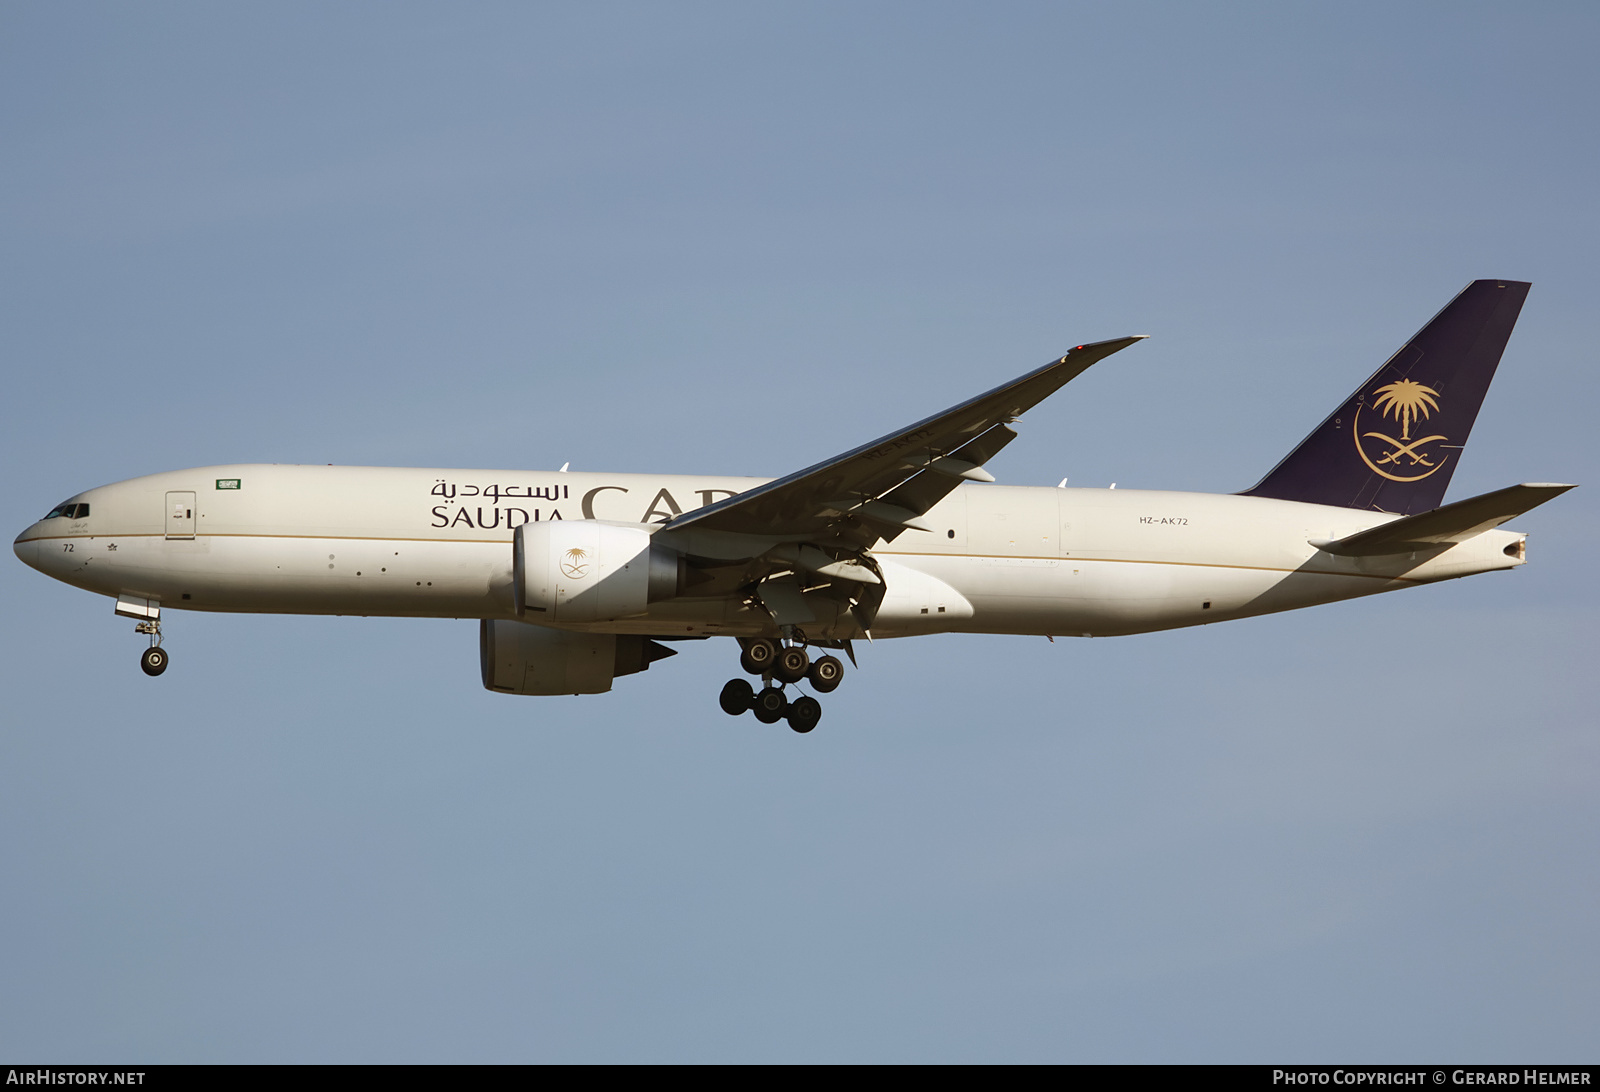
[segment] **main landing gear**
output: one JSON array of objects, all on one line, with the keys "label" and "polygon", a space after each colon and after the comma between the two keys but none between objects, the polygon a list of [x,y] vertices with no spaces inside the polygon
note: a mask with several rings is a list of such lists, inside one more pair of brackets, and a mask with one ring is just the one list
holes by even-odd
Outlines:
[{"label": "main landing gear", "polygon": [[760,722],[770,724],[786,719],[796,733],[809,733],[821,719],[821,705],[815,698],[805,695],[790,701],[784,691],[787,686],[806,680],[817,693],[831,693],[843,679],[843,664],[835,657],[826,654],[813,662],[803,643],[784,645],[770,638],[746,642],[740,657],[741,667],[749,674],[761,676],[766,685],[759,691],[746,679],[731,679],[720,692],[719,703],[724,712],[736,716],[750,710]]},{"label": "main landing gear", "polygon": [[151,644],[141,655],[140,662],[142,671],[149,676],[158,676],[166,670],[170,657],[160,645],[161,633],[159,620],[151,620],[136,624],[136,633],[150,636]]}]

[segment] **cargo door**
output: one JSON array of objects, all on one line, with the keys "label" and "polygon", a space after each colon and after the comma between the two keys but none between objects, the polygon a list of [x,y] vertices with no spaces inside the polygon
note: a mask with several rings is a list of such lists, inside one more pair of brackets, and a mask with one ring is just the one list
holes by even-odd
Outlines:
[{"label": "cargo door", "polygon": [[191,491],[174,491],[166,493],[166,509],[165,538],[170,539],[193,539],[195,535],[196,492]]}]

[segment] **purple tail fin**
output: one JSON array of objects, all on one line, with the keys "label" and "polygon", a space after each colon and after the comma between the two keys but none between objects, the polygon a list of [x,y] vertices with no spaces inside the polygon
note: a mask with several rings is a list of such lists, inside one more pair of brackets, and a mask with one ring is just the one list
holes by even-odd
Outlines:
[{"label": "purple tail fin", "polygon": [[1531,284],[1492,279],[1473,281],[1258,484],[1241,494],[1410,515],[1439,507]]}]

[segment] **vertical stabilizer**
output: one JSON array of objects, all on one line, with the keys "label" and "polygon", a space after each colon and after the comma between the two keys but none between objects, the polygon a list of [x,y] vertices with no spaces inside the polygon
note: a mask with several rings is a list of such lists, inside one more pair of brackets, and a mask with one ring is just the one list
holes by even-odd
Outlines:
[{"label": "vertical stabilizer", "polygon": [[1258,484],[1241,494],[1409,515],[1439,507],[1531,284],[1492,279],[1472,282]]}]

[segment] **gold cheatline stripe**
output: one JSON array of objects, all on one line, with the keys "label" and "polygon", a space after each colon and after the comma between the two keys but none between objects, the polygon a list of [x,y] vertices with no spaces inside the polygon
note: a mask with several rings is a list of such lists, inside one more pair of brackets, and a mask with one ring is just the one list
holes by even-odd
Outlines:
[{"label": "gold cheatline stripe", "polygon": [[1288,568],[1276,566],[1262,566],[1212,562],[1193,562],[1122,558],[1066,558],[1029,555],[959,554],[943,554],[907,552],[887,554],[882,551],[874,551],[874,555],[906,557],[955,557],[1050,561],[1064,564],[1095,562],[1101,563],[1165,565],[1289,573],[1309,573],[1313,575],[1348,576],[1357,576],[1375,579],[1412,581],[1416,578],[1356,572],[1345,572],[1334,570],[1307,570],[1303,568]]},{"label": "gold cheatline stripe", "polygon": [[[1058,562],[1167,565],[1287,573],[1295,573],[1414,582],[1419,580],[1407,576],[1354,572],[1206,562],[1193,562],[1122,558],[1066,558],[1037,555],[1015,555],[873,551],[876,556],[909,557],[1035,560]],[[448,539],[384,536],[210,533],[203,535],[175,538],[171,541],[191,541],[197,538],[224,538],[303,539],[345,541],[421,542],[454,544],[506,544],[510,539]],[[125,535],[112,534],[40,536],[23,542],[103,538],[109,539],[150,538],[167,538],[164,533],[138,533]]]},{"label": "gold cheatline stripe", "polygon": [[333,535],[299,534],[204,533],[192,535],[168,536],[163,533],[113,534],[105,533],[43,536],[20,541],[28,542],[73,539],[109,539],[157,538],[175,541],[191,541],[201,538],[228,538],[303,539],[353,541],[378,541],[464,543],[510,543],[511,539],[448,539],[395,536]]}]

